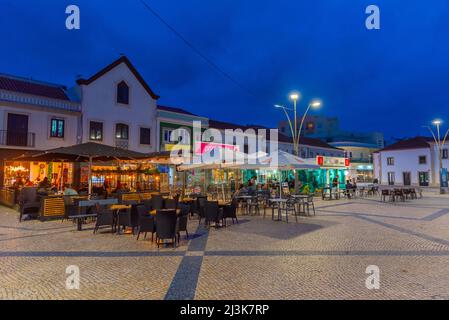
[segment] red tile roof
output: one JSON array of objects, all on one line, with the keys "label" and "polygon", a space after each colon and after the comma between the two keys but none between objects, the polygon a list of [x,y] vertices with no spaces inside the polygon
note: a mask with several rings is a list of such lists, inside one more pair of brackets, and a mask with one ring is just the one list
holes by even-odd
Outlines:
[{"label": "red tile roof", "polygon": [[156,100],[161,97],[155,94],[142,77],[137,70],[131,63],[129,59],[125,56],[123,56],[118,59],[104,68],[99,71],[88,79],[78,79],[77,82],[80,85],[88,85],[116,67],[122,63],[125,63],[130,70],[145,89],[152,98]]},{"label": "red tile roof", "polygon": [[197,116],[197,115],[185,110],[180,108],[164,106],[159,105],[158,104],[157,109],[164,111],[167,111],[177,113],[184,114],[188,115]]},{"label": "red tile roof", "polygon": [[435,141],[431,138],[427,137],[418,136],[416,137],[400,141],[388,146],[383,149],[376,152],[388,151],[397,150],[416,149],[429,148],[430,144],[429,143]]},{"label": "red tile roof", "polygon": [[16,77],[4,75],[0,75],[0,90],[4,90],[16,92],[33,95],[62,100],[70,100],[66,93],[66,88],[63,86],[54,85],[36,81],[29,79],[24,79]]}]

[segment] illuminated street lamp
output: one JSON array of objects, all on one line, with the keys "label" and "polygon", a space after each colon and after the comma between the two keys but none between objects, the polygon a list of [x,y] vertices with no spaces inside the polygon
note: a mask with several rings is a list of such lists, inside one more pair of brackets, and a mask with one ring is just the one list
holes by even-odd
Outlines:
[{"label": "illuminated street lamp", "polygon": [[[443,122],[442,121],[442,120],[437,119],[433,121],[432,120],[432,124],[436,126],[437,132],[437,134],[435,134],[431,127],[427,126],[433,137],[437,146],[439,158],[439,163],[440,185],[440,193],[443,194],[445,193],[445,189],[447,186],[447,173],[446,169],[443,168],[443,149],[447,138],[449,133],[449,129],[447,130],[445,135],[444,136],[442,140],[441,138],[440,127]],[[446,176],[445,181],[443,181],[443,176]]]},{"label": "illuminated street lamp", "polygon": [[[311,108],[316,108],[320,107],[322,103],[318,100],[314,100],[310,102],[302,117],[299,129],[299,131],[297,127],[297,119],[298,121],[297,112],[297,102],[300,97],[299,93],[291,93],[290,98],[294,103],[294,108],[292,109],[287,108],[281,105],[275,105],[276,109],[277,108],[283,109],[284,112],[288,121],[292,136],[295,156],[300,156],[300,149],[299,149],[301,133],[305,119],[308,113]],[[297,172],[295,169],[295,191],[298,192],[299,188]],[[293,111],[294,115],[294,125],[292,122],[289,114],[287,111]]]}]

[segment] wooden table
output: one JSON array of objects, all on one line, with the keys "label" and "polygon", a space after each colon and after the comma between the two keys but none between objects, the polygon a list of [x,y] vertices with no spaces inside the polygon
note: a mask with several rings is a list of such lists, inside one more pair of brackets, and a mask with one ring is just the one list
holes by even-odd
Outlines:
[{"label": "wooden table", "polygon": [[[162,212],[167,211],[171,211],[175,209],[160,209],[158,210],[151,210],[150,213],[152,215],[156,215],[157,213],[157,211],[161,211]],[[181,211],[181,209],[176,209],[176,214],[179,215]]]}]

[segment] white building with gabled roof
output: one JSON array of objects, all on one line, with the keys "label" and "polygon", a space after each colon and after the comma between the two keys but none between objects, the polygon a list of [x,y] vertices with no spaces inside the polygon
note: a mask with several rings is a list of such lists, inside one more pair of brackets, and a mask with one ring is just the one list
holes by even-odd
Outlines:
[{"label": "white building with gabled roof", "polygon": [[144,153],[157,152],[157,101],[160,97],[155,94],[135,68],[127,57],[123,56],[117,60],[96,73],[87,79],[77,79],[77,90],[82,104],[82,142],[93,142],[105,144]]}]

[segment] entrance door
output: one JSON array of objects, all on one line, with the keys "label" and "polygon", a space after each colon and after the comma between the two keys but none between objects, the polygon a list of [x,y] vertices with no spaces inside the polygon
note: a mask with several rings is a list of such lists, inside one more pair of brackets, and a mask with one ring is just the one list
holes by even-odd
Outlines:
[{"label": "entrance door", "polygon": [[429,186],[429,173],[427,172],[419,172],[419,185],[422,186]]},{"label": "entrance door", "polygon": [[27,146],[28,142],[28,115],[15,114],[9,113],[7,121],[7,145],[12,146]]},{"label": "entrance door", "polygon": [[388,184],[390,185],[394,185],[395,183],[395,173],[393,172],[388,172]]},{"label": "entrance door", "polygon": [[403,172],[403,182],[404,186],[410,186],[411,184],[411,173],[409,172]]}]

